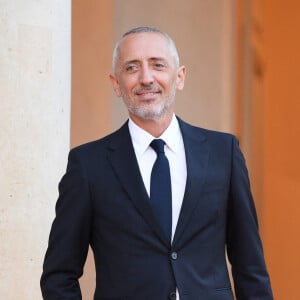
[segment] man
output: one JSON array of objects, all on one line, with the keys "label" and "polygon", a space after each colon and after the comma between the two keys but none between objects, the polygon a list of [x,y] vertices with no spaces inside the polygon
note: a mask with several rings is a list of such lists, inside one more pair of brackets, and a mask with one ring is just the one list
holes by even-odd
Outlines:
[{"label": "man", "polygon": [[128,31],[116,45],[113,58],[113,73],[110,78],[117,96],[122,97],[129,113],[129,120],[119,130],[97,141],[80,146],[70,151],[67,171],[59,186],[60,193],[56,208],[56,217],[52,227],[41,280],[43,299],[82,299],[78,279],[82,274],[89,244],[93,248],[96,270],[96,289],[94,299],[119,300],[165,300],[169,299],[192,300],[228,300],[233,298],[226,262],[226,249],[231,263],[236,295],[238,300],[268,300],[273,299],[259,235],[255,210],[243,157],[233,136],[191,126],[174,115],[175,91],[183,89],[186,70],[184,66],[180,66],[176,47],[169,36],[152,27],[140,27]]}]

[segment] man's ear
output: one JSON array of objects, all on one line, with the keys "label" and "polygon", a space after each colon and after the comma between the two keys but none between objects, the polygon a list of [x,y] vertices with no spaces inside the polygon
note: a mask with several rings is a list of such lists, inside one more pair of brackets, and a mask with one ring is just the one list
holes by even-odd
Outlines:
[{"label": "man's ear", "polygon": [[120,88],[119,83],[115,75],[114,74],[110,74],[109,77],[112,84],[112,86],[115,92],[118,97],[121,97],[122,93],[121,95],[121,91]]},{"label": "man's ear", "polygon": [[177,90],[181,91],[182,89],[183,91],[185,79],[186,73],[186,67],[184,66],[182,66],[178,68],[177,79],[176,86]]}]

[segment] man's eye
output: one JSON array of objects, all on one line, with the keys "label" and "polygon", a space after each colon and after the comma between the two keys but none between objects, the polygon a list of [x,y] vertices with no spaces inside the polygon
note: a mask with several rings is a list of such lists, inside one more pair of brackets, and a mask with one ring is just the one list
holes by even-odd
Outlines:
[{"label": "man's eye", "polygon": [[166,66],[164,64],[160,63],[155,63],[155,67],[158,68],[163,68]]},{"label": "man's eye", "polygon": [[126,71],[133,71],[137,69],[138,68],[134,65],[130,65],[126,67]]}]

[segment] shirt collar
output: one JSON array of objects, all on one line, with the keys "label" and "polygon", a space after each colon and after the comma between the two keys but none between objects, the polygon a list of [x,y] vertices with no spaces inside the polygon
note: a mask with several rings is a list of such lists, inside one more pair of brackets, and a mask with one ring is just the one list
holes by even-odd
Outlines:
[{"label": "shirt collar", "polygon": [[[138,155],[142,155],[147,149],[152,141],[156,137],[154,137],[146,131],[137,125],[129,118],[128,126],[131,137],[135,150]],[[173,152],[177,152],[180,146],[181,132],[179,126],[178,121],[174,114],[173,115],[170,125],[168,127],[159,138],[164,140],[168,148]]]}]

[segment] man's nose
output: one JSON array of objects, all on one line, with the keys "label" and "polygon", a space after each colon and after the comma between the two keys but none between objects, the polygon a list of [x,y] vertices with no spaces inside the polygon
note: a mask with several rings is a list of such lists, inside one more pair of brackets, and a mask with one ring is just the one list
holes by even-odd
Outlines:
[{"label": "man's nose", "polygon": [[144,66],[141,68],[140,77],[140,83],[143,85],[150,85],[154,83],[154,79],[152,71],[148,66]]}]

